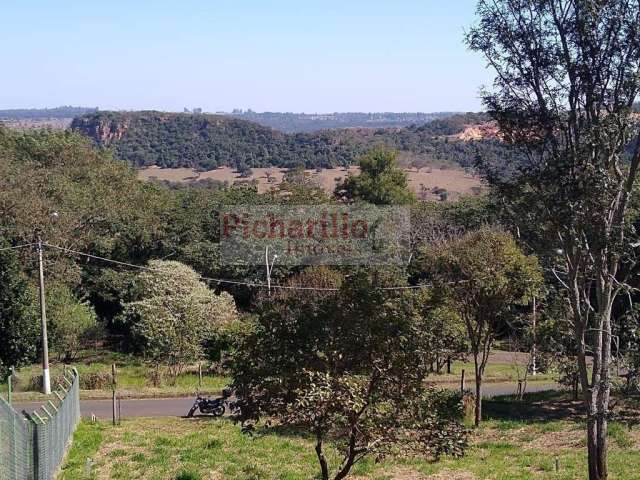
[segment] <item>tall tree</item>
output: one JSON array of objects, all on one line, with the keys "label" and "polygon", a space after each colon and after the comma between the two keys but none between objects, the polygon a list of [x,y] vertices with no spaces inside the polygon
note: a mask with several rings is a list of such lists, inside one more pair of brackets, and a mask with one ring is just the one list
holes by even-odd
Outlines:
[{"label": "tall tree", "polygon": [[[484,91],[484,103],[498,122],[504,139],[521,147],[529,158],[512,185],[496,182],[505,198],[519,198],[527,210],[527,222],[534,221],[539,233],[557,240],[557,248],[561,249],[565,273],[558,281],[568,290],[579,369],[587,416],[589,479],[597,480],[607,479],[607,422],[609,414],[612,325],[612,306],[618,294],[625,289],[625,278],[635,260],[628,229],[628,206],[640,162],[640,139],[632,117],[632,108],[640,86],[640,5],[638,0],[481,0],[478,4],[478,23],[468,33],[467,40],[471,49],[481,52],[497,74],[492,91]],[[587,352],[593,355],[593,367],[587,368]]]},{"label": "tall tree", "polygon": [[37,340],[39,333],[33,302],[34,296],[29,294],[26,282],[22,277],[14,254],[8,250],[2,250],[10,246],[0,239],[0,340],[0,379],[4,379],[10,367],[18,367],[35,360]]},{"label": "tall tree", "polygon": [[442,244],[429,246],[425,249],[414,267],[419,271],[419,275],[435,281],[442,293],[451,300],[451,308],[455,309],[465,324],[475,369],[475,425],[479,426],[482,416],[482,383],[490,352],[496,336],[514,315],[514,305],[528,302],[535,295],[543,282],[543,278],[536,257],[524,255],[510,235],[499,231],[483,228],[477,231],[466,234],[459,238]]},{"label": "tall tree", "polygon": [[[256,419],[262,415],[276,418],[285,425],[295,426],[313,435],[322,480],[340,480],[348,477],[352,467],[368,455],[382,456],[400,448],[406,453],[419,453],[437,458],[441,454],[461,455],[466,447],[466,431],[457,420],[459,409],[446,407],[460,403],[442,393],[435,392],[425,386],[424,380],[429,367],[430,337],[424,330],[422,298],[409,291],[384,290],[384,286],[397,285],[402,277],[391,271],[362,269],[352,272],[347,283],[341,274],[325,267],[311,267],[290,280],[287,287],[310,286],[329,289],[324,291],[280,290],[263,307],[255,324],[240,340],[231,363],[235,386],[243,420]],[[326,454],[328,441],[336,445],[341,459],[338,465],[332,465],[331,458]]]}]

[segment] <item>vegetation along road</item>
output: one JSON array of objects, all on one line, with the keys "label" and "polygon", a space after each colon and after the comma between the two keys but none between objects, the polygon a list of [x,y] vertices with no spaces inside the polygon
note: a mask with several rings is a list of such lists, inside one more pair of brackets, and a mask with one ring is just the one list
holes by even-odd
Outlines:
[{"label": "vegetation along road", "polygon": [[[134,399],[124,399],[120,401],[120,411],[122,418],[141,417],[167,417],[184,416],[193,404],[194,398],[176,398]],[[88,418],[94,415],[100,419],[112,419],[112,400],[82,400],[81,405],[82,416]],[[484,398],[490,398],[514,394],[515,389],[513,383],[496,383],[487,385],[484,392]],[[527,386],[527,392],[533,393],[551,390],[555,390],[559,388],[557,384],[546,382],[537,382]],[[39,408],[42,404],[35,402],[16,403],[15,408],[20,411],[24,410],[31,412]]]}]

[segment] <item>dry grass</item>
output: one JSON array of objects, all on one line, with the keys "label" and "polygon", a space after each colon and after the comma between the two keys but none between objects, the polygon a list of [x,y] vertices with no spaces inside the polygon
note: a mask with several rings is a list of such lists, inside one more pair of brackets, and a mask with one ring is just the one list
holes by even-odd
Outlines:
[{"label": "dry grass", "polygon": [[[157,179],[183,183],[208,179],[227,182],[231,185],[236,181],[257,179],[259,192],[264,192],[281,182],[286,170],[278,168],[252,168],[252,177],[248,179],[242,179],[236,171],[228,167],[223,167],[213,170],[199,173],[189,168],[181,168],[167,169],[154,166],[139,170],[138,177],[143,180]],[[409,185],[418,195],[424,189],[430,192],[434,187],[445,188],[449,193],[449,199],[454,199],[462,195],[469,195],[481,187],[480,179],[460,169],[455,168],[447,169],[430,167],[426,168],[407,170]],[[323,169],[320,173],[313,170],[307,170],[308,175],[328,193],[332,193],[338,181],[348,175],[357,175],[360,167],[352,166],[347,169],[343,168]],[[437,197],[430,195],[428,199],[436,199]],[[272,182],[268,182],[268,177],[272,178]]]}]

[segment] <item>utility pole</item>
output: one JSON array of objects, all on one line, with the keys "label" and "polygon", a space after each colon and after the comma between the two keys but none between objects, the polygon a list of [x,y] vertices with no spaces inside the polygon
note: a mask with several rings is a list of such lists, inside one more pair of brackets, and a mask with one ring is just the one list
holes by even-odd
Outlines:
[{"label": "utility pole", "polygon": [[533,319],[533,335],[532,356],[532,375],[535,376],[537,375],[536,353],[536,326],[537,318],[536,297],[533,297],[533,304],[532,309],[533,307],[532,315]]},{"label": "utility pole", "polygon": [[269,262],[269,248],[268,244],[265,248],[265,257],[266,275],[268,291],[269,298],[271,295],[271,274],[274,263],[277,258],[277,256],[275,253],[271,262]]},{"label": "utility pole", "polygon": [[117,414],[117,392],[116,394],[117,386],[117,373],[115,362],[112,366],[112,422],[114,426],[117,424],[118,415]]},{"label": "utility pole", "polygon": [[43,388],[43,393],[47,395],[51,394],[50,377],[49,367],[48,346],[46,311],[43,259],[43,251],[40,231],[36,231],[37,239],[37,246],[39,266],[39,285],[41,317],[42,345],[42,356],[43,378],[42,386]]}]

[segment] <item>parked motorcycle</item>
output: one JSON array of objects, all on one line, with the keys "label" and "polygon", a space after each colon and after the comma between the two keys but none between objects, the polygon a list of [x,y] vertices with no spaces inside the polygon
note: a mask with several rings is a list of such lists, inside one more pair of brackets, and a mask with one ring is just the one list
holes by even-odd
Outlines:
[{"label": "parked motorcycle", "polygon": [[230,390],[224,388],[222,397],[212,398],[202,396],[198,394],[194,404],[188,412],[187,417],[191,418],[198,409],[201,414],[210,415],[217,417],[223,416],[226,411],[226,404],[231,394]]}]

